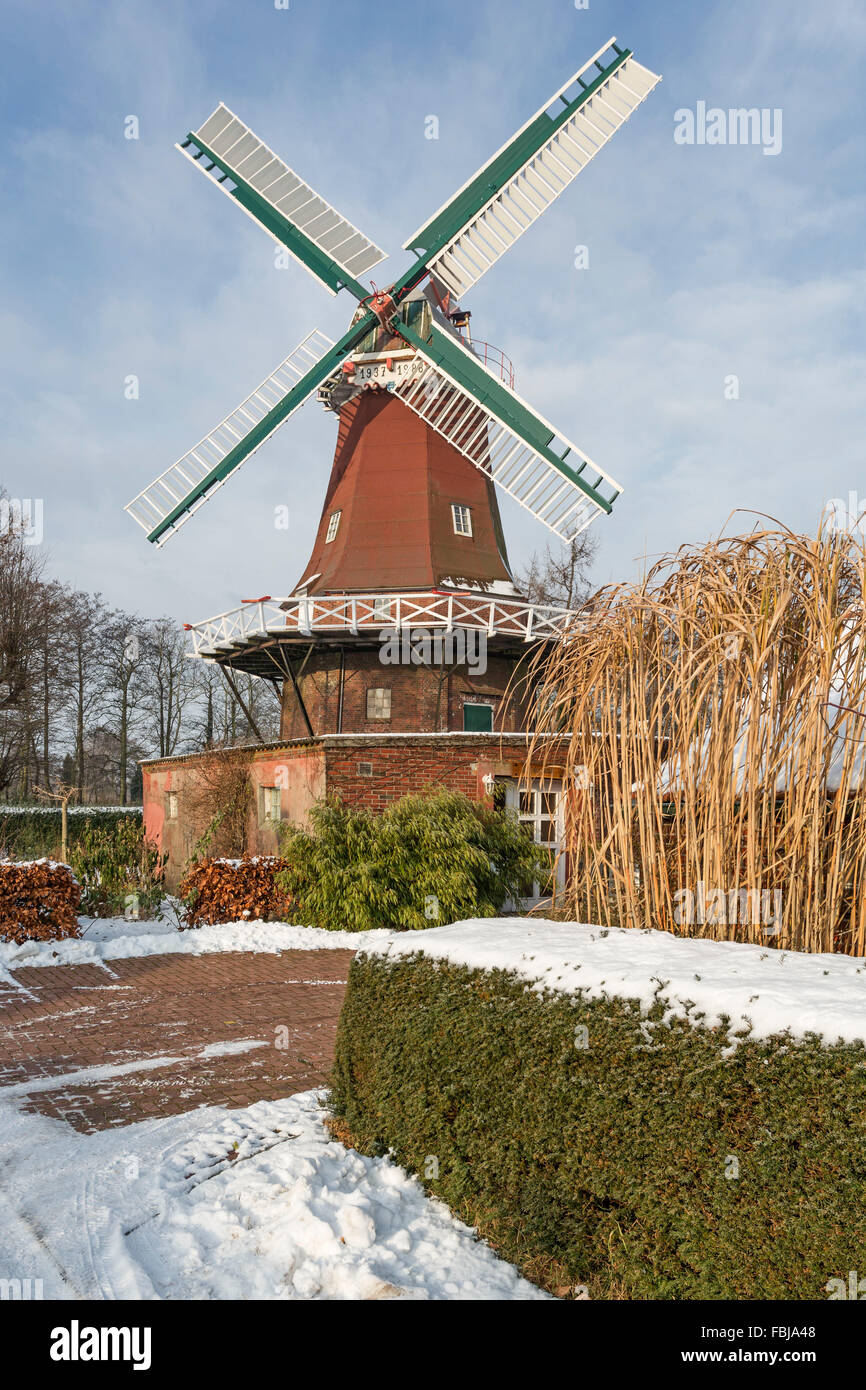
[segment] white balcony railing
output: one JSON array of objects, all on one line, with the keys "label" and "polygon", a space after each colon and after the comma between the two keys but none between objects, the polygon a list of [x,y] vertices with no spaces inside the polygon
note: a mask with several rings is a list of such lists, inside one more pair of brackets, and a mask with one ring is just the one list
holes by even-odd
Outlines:
[{"label": "white balcony railing", "polygon": [[425,592],[399,593],[302,595],[280,598],[268,596],[242,603],[239,607],[189,626],[194,657],[211,657],[270,636],[305,636],[347,634],[377,636],[383,629],[425,628],[449,631],[459,628],[485,631],[488,637],[509,637],[526,642],[562,639],[577,627],[578,615],[574,610],[533,604],[517,597],[462,591],[432,590]]}]

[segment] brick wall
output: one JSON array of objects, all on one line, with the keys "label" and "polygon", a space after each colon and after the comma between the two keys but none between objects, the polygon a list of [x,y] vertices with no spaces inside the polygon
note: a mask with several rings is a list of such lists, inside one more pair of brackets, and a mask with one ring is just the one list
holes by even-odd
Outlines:
[{"label": "brick wall", "polygon": [[[467,700],[493,705],[494,730],[512,732],[526,727],[526,690],[509,688],[518,658],[487,650],[485,671],[478,671],[477,663],[439,667],[381,664],[378,646],[375,650],[345,652],[341,733],[354,733],[462,731],[464,704]],[[340,659],[338,651],[321,650],[310,655],[298,682],[316,736],[338,732],[340,693]],[[306,736],[307,729],[291,682],[284,685],[281,737],[287,739]],[[367,691],[384,688],[391,691],[391,714],[388,720],[367,719]]]},{"label": "brick wall", "polygon": [[[408,794],[445,787],[479,800],[489,793],[483,782],[487,775],[519,778],[526,765],[528,736],[456,733],[337,736],[299,740],[233,753],[248,764],[251,792],[247,822],[247,851],[269,855],[279,848],[278,824],[265,817],[261,789],[279,787],[280,819],[303,824],[312,803],[326,794],[339,796],[347,803],[380,811],[389,803]],[[173,890],[204,827],[190,818],[188,807],[193,801],[197,774],[206,754],[143,764],[145,832],[169,855],[168,886]]]},{"label": "brick wall", "polygon": [[507,741],[496,738],[459,735],[395,738],[381,741],[344,739],[327,741],[325,755],[328,792],[337,794],[347,803],[365,806],[377,811],[403,796],[432,788],[448,787],[478,800],[486,794],[483,779],[487,774],[512,776],[516,766],[522,766],[526,757],[526,740]]},{"label": "brick wall", "polygon": [[[259,789],[277,787],[280,791],[280,819],[304,823],[311,804],[325,793],[324,753],[320,744],[300,740],[293,745],[236,751],[231,756],[247,762],[251,786],[246,822],[247,849],[252,853],[273,854],[278,850],[279,837],[277,824],[263,815],[265,809]],[[217,805],[193,816],[191,804],[199,805],[198,780],[202,763],[213,754],[201,754],[143,764],[143,805],[145,833],[168,856],[167,886],[173,891],[196,844],[207,828],[211,811],[216,814]]]}]

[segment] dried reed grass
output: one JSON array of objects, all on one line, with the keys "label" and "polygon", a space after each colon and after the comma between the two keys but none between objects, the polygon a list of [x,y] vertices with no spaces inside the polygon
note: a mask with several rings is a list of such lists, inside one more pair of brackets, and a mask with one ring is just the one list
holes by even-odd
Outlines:
[{"label": "dried reed grass", "polygon": [[571,867],[568,910],[586,921],[667,929],[682,934],[749,941],[797,950],[866,953],[866,803],[861,793],[866,747],[866,651],[863,644],[866,549],[858,534],[823,531],[810,538],[775,526],[677,551],[658,560],[641,583],[608,586],[590,600],[578,634],[554,651],[536,656],[538,691],[531,762],[545,764],[545,734],[568,733],[566,842]]}]

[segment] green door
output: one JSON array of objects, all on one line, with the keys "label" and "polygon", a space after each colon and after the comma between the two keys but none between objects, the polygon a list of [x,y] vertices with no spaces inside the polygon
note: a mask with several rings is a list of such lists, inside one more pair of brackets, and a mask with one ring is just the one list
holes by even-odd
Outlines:
[{"label": "green door", "polygon": [[493,732],[493,706],[485,704],[468,704],[463,705],[463,725],[464,731],[481,732]]}]

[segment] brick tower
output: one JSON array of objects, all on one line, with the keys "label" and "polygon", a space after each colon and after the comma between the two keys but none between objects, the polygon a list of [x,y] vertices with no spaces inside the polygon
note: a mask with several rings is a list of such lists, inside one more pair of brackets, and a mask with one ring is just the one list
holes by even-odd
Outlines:
[{"label": "brick tower", "polygon": [[[525,728],[526,693],[512,677],[526,647],[524,629],[515,630],[512,609],[526,605],[512,581],[496,495],[491,479],[393,393],[396,385],[415,369],[416,354],[399,335],[379,327],[343,365],[342,378],[319,391],[320,401],[338,415],[338,434],[331,473],[312,553],[292,597],[307,608],[316,636],[297,661],[296,680],[285,682],[281,733],[286,738],[318,733],[505,731]],[[432,323],[468,344],[457,324],[468,330],[469,315],[458,311],[448,316],[428,292],[415,294],[401,309],[400,319],[426,338]],[[470,347],[513,384],[510,363],[487,344]],[[339,612],[349,620],[338,632],[322,628],[322,621]]]}]

